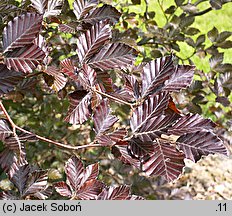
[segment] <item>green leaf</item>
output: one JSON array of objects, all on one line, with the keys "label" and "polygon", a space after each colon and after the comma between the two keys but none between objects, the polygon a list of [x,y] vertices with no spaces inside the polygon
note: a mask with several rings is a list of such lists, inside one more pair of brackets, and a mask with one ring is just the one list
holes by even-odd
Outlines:
[{"label": "green leaf", "polygon": [[201,32],[200,31],[200,30],[196,28],[192,27],[189,27],[185,32],[185,34],[189,35],[193,36],[191,35],[195,35]]},{"label": "green leaf", "polygon": [[175,2],[177,6],[181,6],[184,2],[186,0],[175,0]]},{"label": "green leaf", "polygon": [[226,39],[232,35],[232,32],[228,31],[223,31],[225,32],[221,32],[218,36],[216,42],[222,42],[226,40]]},{"label": "green leaf", "polygon": [[173,4],[172,6],[171,6],[165,10],[165,13],[168,14],[173,14],[175,12],[176,8]]},{"label": "green leaf", "polygon": [[196,47],[200,46],[201,44],[205,42],[205,35],[201,35],[197,38],[196,43]]},{"label": "green leaf", "polygon": [[132,4],[135,5],[140,5],[141,4],[141,0],[132,0]]},{"label": "green leaf", "polygon": [[225,49],[227,49],[232,48],[232,41],[228,41],[230,40],[226,41],[225,41],[221,43],[218,43],[216,44],[218,48],[219,47]]},{"label": "green leaf", "polygon": [[207,35],[211,42],[215,42],[217,39],[219,33],[218,32],[217,28],[216,27],[212,27],[214,28],[208,32]]}]

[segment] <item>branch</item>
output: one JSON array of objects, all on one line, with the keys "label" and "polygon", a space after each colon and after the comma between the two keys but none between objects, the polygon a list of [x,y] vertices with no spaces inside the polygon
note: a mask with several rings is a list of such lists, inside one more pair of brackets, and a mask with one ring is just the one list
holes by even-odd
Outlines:
[{"label": "branch", "polygon": [[[34,134],[36,137],[38,139],[45,142],[50,143],[57,146],[58,147],[67,149],[72,150],[78,150],[87,148],[92,147],[102,147],[102,145],[98,144],[97,144],[93,142],[89,144],[80,146],[74,146],[68,145],[55,141],[49,139],[38,135]],[[22,132],[29,134],[33,134],[33,133],[22,128],[16,125],[15,124],[9,115],[4,106],[1,100],[0,103],[0,107],[6,117],[13,129],[14,136],[16,136],[16,129],[17,129]]]},{"label": "branch", "polygon": [[205,14],[211,11],[212,10],[214,9],[211,7],[208,8],[202,11],[192,14],[188,15],[191,17],[195,16],[193,17],[197,16],[200,16]]}]

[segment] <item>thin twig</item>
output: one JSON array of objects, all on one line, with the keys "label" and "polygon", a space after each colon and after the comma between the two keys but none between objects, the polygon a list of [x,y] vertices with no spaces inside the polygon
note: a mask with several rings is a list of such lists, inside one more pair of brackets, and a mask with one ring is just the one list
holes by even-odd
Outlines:
[{"label": "thin twig", "polygon": [[93,91],[104,96],[113,100],[121,104],[124,104],[130,106],[132,108],[133,108],[133,104],[125,101],[113,96],[106,93],[100,91],[96,89],[93,90]]},{"label": "thin twig", "polygon": [[162,3],[161,4],[160,0],[158,0],[158,3],[163,14],[167,22],[168,22],[168,18],[164,10]]},{"label": "thin twig", "polygon": [[[86,145],[76,146],[67,145],[44,137],[34,134],[36,137],[38,139],[45,142],[50,143],[57,146],[58,147],[73,150],[78,150],[91,147],[103,147],[99,144],[97,144],[93,142],[89,144]],[[22,128],[16,125],[15,124],[9,115],[4,106],[1,100],[0,102],[0,107],[6,117],[13,129],[14,136],[16,136],[16,129],[22,132],[29,134],[33,134],[33,133]]]},{"label": "thin twig", "polygon": [[213,10],[212,7],[210,7],[202,11],[188,15],[191,17],[195,16],[193,17],[197,16],[200,16],[205,14]]}]

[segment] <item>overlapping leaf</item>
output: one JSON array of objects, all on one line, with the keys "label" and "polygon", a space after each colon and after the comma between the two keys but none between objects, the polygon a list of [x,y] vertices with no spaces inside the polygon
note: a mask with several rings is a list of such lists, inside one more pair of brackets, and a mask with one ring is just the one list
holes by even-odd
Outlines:
[{"label": "overlapping leaf", "polygon": [[98,2],[98,0],[75,0],[73,3],[74,13],[76,16],[78,20],[84,17],[88,14],[90,10],[97,6]]},{"label": "overlapping leaf", "polygon": [[78,82],[77,68],[75,67],[70,59],[66,59],[62,61],[61,62],[60,64],[62,68],[62,72],[66,75],[71,79],[77,82]]},{"label": "overlapping leaf", "polygon": [[46,70],[45,69],[45,73],[53,77],[54,80],[52,85],[51,88],[58,92],[59,91],[64,88],[67,82],[67,80],[64,76],[59,70],[56,66],[48,66]]},{"label": "overlapping leaf", "polygon": [[78,37],[77,52],[78,56],[81,63],[85,62],[92,56],[98,52],[99,48],[103,46],[110,38],[111,34],[111,30],[109,24],[106,23],[108,22],[102,21],[98,23],[97,23],[90,28],[92,29],[87,30],[85,33],[81,34],[79,38]]},{"label": "overlapping leaf", "polygon": [[155,149],[153,154],[151,155],[149,159],[142,164],[142,168],[145,173],[150,176],[152,175],[163,176],[169,182],[170,182],[178,178],[182,172],[183,167],[185,166],[184,161],[184,154],[178,151],[175,147],[164,141],[158,140],[154,143],[154,145]]},{"label": "overlapping leaf", "polygon": [[91,24],[92,25],[93,25],[98,22],[102,20],[110,20],[111,23],[114,23],[118,21],[121,15],[119,11],[118,11],[113,7],[109,5],[103,5],[102,7],[98,8],[97,8],[92,12],[88,14],[88,15],[83,18],[83,21]]},{"label": "overlapping leaf", "polygon": [[150,62],[146,64],[143,70],[142,77],[142,97],[144,98],[151,94],[152,94],[161,90],[161,89],[164,85],[165,81],[169,79],[174,72],[174,67],[172,59],[172,56],[167,56],[165,57],[159,58]]},{"label": "overlapping leaf", "polygon": [[24,79],[24,78],[23,74],[12,70],[8,70],[6,66],[2,64],[0,64],[0,96],[9,92],[13,90],[18,83]]},{"label": "overlapping leaf", "polygon": [[37,46],[33,44],[19,49],[13,52],[7,54],[4,59],[5,63],[10,70],[20,71],[26,73],[32,72],[37,66],[38,64],[42,63],[45,56],[45,54],[42,50],[42,49]]},{"label": "overlapping leaf", "polygon": [[81,124],[87,120],[90,115],[90,111],[89,109],[91,94],[84,90],[79,90],[81,91],[76,91],[70,94],[69,95],[69,100],[70,104],[67,116],[65,119],[65,121],[67,121],[72,124]]},{"label": "overlapping leaf", "polygon": [[104,99],[96,109],[96,110],[93,117],[94,123],[95,133],[96,131],[97,136],[99,136],[105,132],[106,131],[110,129],[118,120],[119,119],[115,116],[111,115],[111,111],[109,107],[109,104],[107,99]]},{"label": "overlapping leaf", "polygon": [[191,133],[204,130],[210,130],[212,129],[217,125],[214,123],[209,119],[205,119],[199,115],[197,114],[187,114],[186,116],[182,116],[173,126],[168,129],[168,133],[171,134],[178,135],[182,135],[186,133]]},{"label": "overlapping leaf", "polygon": [[30,171],[29,164],[24,164],[14,163],[11,167],[11,168],[9,172],[9,176],[10,180],[15,186],[18,190],[21,196],[22,196],[24,190],[27,182],[28,180],[29,173]]},{"label": "overlapping leaf", "polygon": [[79,160],[76,156],[72,156],[68,161],[65,167],[65,170],[67,178],[67,184],[64,182],[59,182],[54,185],[56,190],[59,194],[63,196],[76,198],[81,199],[96,199],[96,198],[101,191],[104,186],[104,184],[96,179],[99,171],[98,164],[94,164],[90,165],[85,169],[80,159]]},{"label": "overlapping leaf", "polygon": [[41,28],[42,16],[41,16],[37,14],[27,13],[20,16],[14,18],[13,21],[10,21],[3,31],[3,46],[4,52],[12,51],[12,50],[16,48],[23,47],[32,43],[32,42],[38,35]]},{"label": "overlapping leaf", "polygon": [[152,141],[142,140],[138,138],[132,138],[129,143],[127,147],[128,148],[128,152],[131,156],[140,160],[142,160],[146,157],[153,153],[155,149]]},{"label": "overlapping leaf", "polygon": [[127,130],[124,128],[120,128],[110,133],[104,134],[103,134],[97,137],[96,139],[98,142],[100,144],[104,146],[110,146],[114,145],[118,142],[124,139],[127,134]]},{"label": "overlapping leaf", "polygon": [[0,119],[0,140],[3,141],[8,137],[12,135],[13,133],[11,129],[10,129],[8,124],[6,120],[2,119]]},{"label": "overlapping leaf", "polygon": [[29,177],[27,183],[26,187],[23,194],[24,197],[31,195],[35,195],[33,194],[37,193],[41,191],[44,191],[47,185],[48,177],[48,172],[43,170],[37,170],[33,172],[32,172]]},{"label": "overlapping leaf", "polygon": [[164,85],[163,91],[174,91],[178,92],[182,89],[184,89],[190,85],[193,78],[194,71],[195,67],[194,66],[186,65],[179,65],[175,67],[175,71],[170,78],[165,83],[165,87]]},{"label": "overlapping leaf", "polygon": [[228,152],[221,139],[219,139],[216,135],[211,132],[201,131],[196,131],[198,132],[188,133],[178,138],[176,142],[180,149],[185,153],[185,157],[195,162],[196,162],[201,159],[202,156],[205,155],[213,154],[220,153],[218,154],[228,155]]},{"label": "overlapping leaf", "polygon": [[149,127],[152,126],[154,121],[152,119],[156,116],[161,116],[164,110],[167,108],[169,99],[169,94],[165,92],[161,92],[153,97],[149,97],[144,101],[142,105],[138,106],[133,112],[130,122],[131,128],[133,132],[139,131],[143,126],[147,127],[148,129],[146,130],[149,130]]},{"label": "overlapping leaf", "polygon": [[127,45],[120,43],[115,43],[111,44],[108,44],[101,49],[93,58],[91,58],[88,64],[92,67],[94,67],[98,68],[102,70],[106,70],[118,68],[124,68],[129,65],[133,64],[135,57],[136,52],[133,48]]},{"label": "overlapping leaf", "polygon": [[82,83],[80,83],[88,89],[95,86],[96,82],[96,79],[97,75],[95,70],[90,67],[86,64],[84,64],[79,74],[79,78],[80,76],[81,78]]},{"label": "overlapping leaf", "polygon": [[35,8],[40,14],[43,14],[43,17],[56,16],[60,14],[61,10],[60,8],[62,5],[63,0],[31,0],[31,6]]}]

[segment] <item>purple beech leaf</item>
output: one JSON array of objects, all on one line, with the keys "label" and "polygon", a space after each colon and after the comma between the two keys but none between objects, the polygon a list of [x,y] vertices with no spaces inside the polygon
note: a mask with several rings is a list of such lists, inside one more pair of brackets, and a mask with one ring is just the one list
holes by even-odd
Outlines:
[{"label": "purple beech leaf", "polygon": [[3,32],[3,48],[5,53],[9,51],[13,51],[13,49],[26,46],[27,45],[32,44],[32,42],[38,35],[40,31],[42,24],[42,16],[37,14],[27,13],[16,17],[11,21],[8,24],[4,29]]},{"label": "purple beech leaf", "polygon": [[73,6],[74,10],[73,11],[75,15],[78,20],[84,17],[88,14],[91,9],[95,8],[98,4],[98,0],[76,0],[73,2]]},{"label": "purple beech leaf", "polygon": [[99,172],[99,165],[97,162],[96,164],[92,164],[86,167],[86,168],[83,172],[83,177],[80,184],[81,185],[88,181],[95,179],[97,179]]},{"label": "purple beech leaf", "polygon": [[115,92],[110,93],[110,95],[112,95],[114,97],[127,102],[134,101],[134,97],[124,88],[120,88],[122,89],[116,89]]},{"label": "purple beech leaf", "polygon": [[79,199],[88,200],[92,200],[97,198],[97,197],[100,193],[104,187],[105,185],[101,182],[97,180],[93,179],[91,180],[90,180],[81,185],[79,189],[76,194],[76,195]]},{"label": "purple beech leaf", "polygon": [[44,14],[45,11],[47,6],[48,0],[31,0],[31,4],[32,2],[31,6],[37,10],[40,14]]},{"label": "purple beech leaf", "polygon": [[72,156],[68,161],[66,164],[65,168],[65,172],[67,177],[67,181],[68,183],[74,191],[78,190],[80,184],[83,177],[84,167],[82,161],[75,156]]},{"label": "purple beech leaf", "polygon": [[168,134],[181,135],[188,133],[191,133],[199,131],[208,130],[212,130],[215,126],[216,128],[216,124],[209,119],[205,119],[199,115],[197,114],[188,114],[185,116],[183,116],[168,129]]},{"label": "purple beech leaf", "polygon": [[185,153],[185,157],[195,162],[196,162],[201,159],[201,158],[204,154],[206,156],[210,154],[222,154],[228,156],[228,151],[224,145],[223,144],[222,140],[217,137],[216,135],[211,132],[203,131],[196,131],[198,132],[188,133],[182,136],[177,139],[176,143],[181,150]]},{"label": "purple beech leaf", "polygon": [[35,196],[33,197],[40,199],[40,200],[44,200],[48,198],[52,195],[53,191],[53,187],[51,186],[45,186],[47,187],[43,190],[39,191],[32,195]]},{"label": "purple beech leaf", "polygon": [[114,145],[121,140],[123,140],[123,139],[127,134],[127,130],[124,128],[120,128],[110,133],[100,135],[95,139],[99,142],[98,143],[104,146],[110,146]]},{"label": "purple beech leaf", "polygon": [[100,200],[126,200],[130,195],[130,187],[126,185],[121,185],[123,186],[114,187],[110,186],[112,187],[104,188],[103,191],[98,195],[97,199]]},{"label": "purple beech leaf", "polygon": [[161,90],[161,89],[164,85],[165,81],[169,79],[173,74],[174,70],[174,64],[173,66],[172,56],[167,56],[165,57],[159,58],[150,62],[145,65],[142,74],[142,97],[144,98],[151,94],[153,94]]},{"label": "purple beech leaf", "polygon": [[93,25],[98,22],[102,20],[110,20],[110,21],[112,24],[118,21],[121,15],[121,13],[113,7],[109,5],[103,5],[102,7],[94,9],[94,11],[93,11],[83,18],[82,21],[89,23],[92,25]]},{"label": "purple beech leaf", "polygon": [[11,192],[5,191],[1,192],[0,193],[0,200],[17,200],[18,198],[11,194],[9,193]]},{"label": "purple beech leaf", "polygon": [[38,192],[42,191],[46,188],[47,184],[48,176],[48,172],[43,170],[35,170],[37,171],[32,172],[29,177],[27,182],[27,186],[25,190],[24,189],[23,197],[25,197],[29,195],[33,195]]},{"label": "purple beech leaf", "polygon": [[66,59],[62,61],[61,62],[60,64],[62,68],[62,72],[68,77],[74,81],[79,82],[77,72],[77,68],[75,67],[70,59]]},{"label": "purple beech leaf", "polygon": [[132,138],[129,142],[128,147],[127,145],[128,151],[128,152],[131,156],[140,160],[149,155],[153,153],[155,148],[153,142],[151,141],[142,140],[138,138]]},{"label": "purple beech leaf", "polygon": [[97,75],[95,70],[88,66],[89,65],[84,64],[82,68],[80,74],[79,72],[79,77],[80,77],[82,82],[81,83],[82,85],[87,87],[87,89],[95,86],[96,82],[96,77]]},{"label": "purple beech leaf", "polygon": [[79,60],[82,64],[88,61],[90,58],[91,57],[98,52],[101,47],[111,38],[111,30],[109,25],[106,21],[102,21],[98,23],[97,23],[84,33],[82,33],[78,39],[77,48],[77,52],[79,59]]},{"label": "purple beech leaf", "polygon": [[76,29],[75,31],[75,27],[70,24],[60,24],[58,27],[59,31],[66,33],[75,33]]},{"label": "purple beech leaf", "polygon": [[120,142],[118,143],[116,143],[116,145],[112,147],[112,153],[115,157],[116,158],[126,164],[129,164],[134,166],[139,169],[140,169],[140,161],[137,159],[131,157],[128,153],[127,147],[128,143],[126,140],[125,143],[127,145],[123,145],[119,146]]},{"label": "purple beech leaf", "polygon": [[45,73],[53,77],[54,80],[52,85],[51,88],[57,92],[64,88],[67,82],[67,80],[64,76],[56,66],[48,66],[46,70],[45,69]]},{"label": "purple beech leaf", "polygon": [[128,93],[129,94],[133,96],[133,98],[138,99],[140,96],[140,88],[139,83],[135,77],[136,76],[124,74],[123,76],[124,82],[124,87],[125,89]]},{"label": "purple beech leaf", "polygon": [[118,120],[118,118],[117,117],[110,114],[111,112],[109,105],[109,103],[107,99],[104,99],[96,109],[94,114],[93,117],[94,125],[96,136],[98,136],[110,129]]},{"label": "purple beech leaf", "polygon": [[31,72],[36,68],[38,64],[42,63],[45,56],[45,54],[42,50],[42,49],[37,46],[33,44],[19,49],[16,51],[8,53],[4,58],[5,63],[7,66],[9,70],[21,71],[22,72],[27,73]]},{"label": "purple beech leaf", "polygon": [[165,109],[167,108],[169,99],[169,94],[166,92],[162,92],[152,97],[149,97],[139,106],[134,110],[130,121],[131,128],[133,132],[136,132],[140,130],[145,124],[145,127],[148,123],[153,122],[152,119],[157,116],[161,116]]},{"label": "purple beech leaf", "polygon": [[14,89],[20,81],[22,81],[24,78],[23,74],[16,71],[10,70],[5,66],[7,65],[0,64],[0,96],[9,92],[13,91]]},{"label": "purple beech leaf", "polygon": [[184,154],[178,151],[175,147],[164,141],[160,140],[157,139],[154,143],[154,147],[155,149],[152,155],[150,155],[150,158],[144,162],[143,161],[142,167],[142,169],[147,175],[152,176],[150,175],[162,176],[169,182],[170,182],[176,179],[180,176],[185,165],[184,162]]},{"label": "purple beech leaf", "polygon": [[18,190],[21,196],[22,196],[24,190],[27,182],[30,170],[29,165],[30,164],[26,164],[14,163],[9,171],[9,178],[10,180],[15,186]]},{"label": "purple beech leaf", "polygon": [[84,90],[78,90],[80,91],[76,91],[70,94],[69,95],[70,106],[68,111],[67,116],[65,119],[65,121],[69,122],[71,124],[81,124],[85,122],[88,118],[90,115],[89,105],[90,105],[91,94]]},{"label": "purple beech leaf", "polygon": [[26,163],[26,154],[24,145],[21,145],[22,151],[18,158],[18,156],[15,151],[8,149],[10,148],[5,148],[0,154],[0,164],[2,169],[7,173],[11,169],[12,165],[16,163],[20,163],[22,164]]},{"label": "purple beech leaf", "polygon": [[109,93],[114,92],[113,85],[113,81],[110,75],[107,71],[98,71],[97,74],[97,81],[103,85],[104,89],[104,90],[101,91],[105,92]]},{"label": "purple beech leaf", "polygon": [[3,141],[8,137],[12,135],[13,133],[13,132],[9,127],[9,125],[7,121],[8,120],[0,119],[0,140]]},{"label": "purple beech leaf", "polygon": [[72,193],[68,185],[64,182],[58,182],[54,184],[55,189],[57,192],[58,193],[62,196],[67,197],[71,197],[72,195]]},{"label": "purple beech leaf", "polygon": [[63,0],[48,0],[47,3],[47,9],[46,9],[44,14],[43,17],[45,17],[58,16],[61,12],[61,8],[63,4]]},{"label": "purple beech leaf", "polygon": [[188,87],[191,83],[193,78],[195,68],[194,66],[186,65],[179,65],[175,67],[175,71],[171,77],[166,82],[165,80],[163,91],[169,91],[178,92],[182,89],[184,89]]},{"label": "purple beech leaf", "polygon": [[23,144],[25,142],[34,142],[38,140],[34,134],[32,134],[22,133],[22,134],[14,136],[11,136],[5,139],[4,141],[4,145],[8,147],[10,149],[16,151],[20,151],[21,153],[24,147]]},{"label": "purple beech leaf", "polygon": [[133,64],[134,60],[135,60],[136,52],[133,48],[127,45],[120,43],[114,43],[112,44],[108,44],[103,47],[94,57],[90,59],[88,63],[91,67],[98,68],[102,70],[107,70],[119,68],[121,69],[126,67],[129,65]]}]

